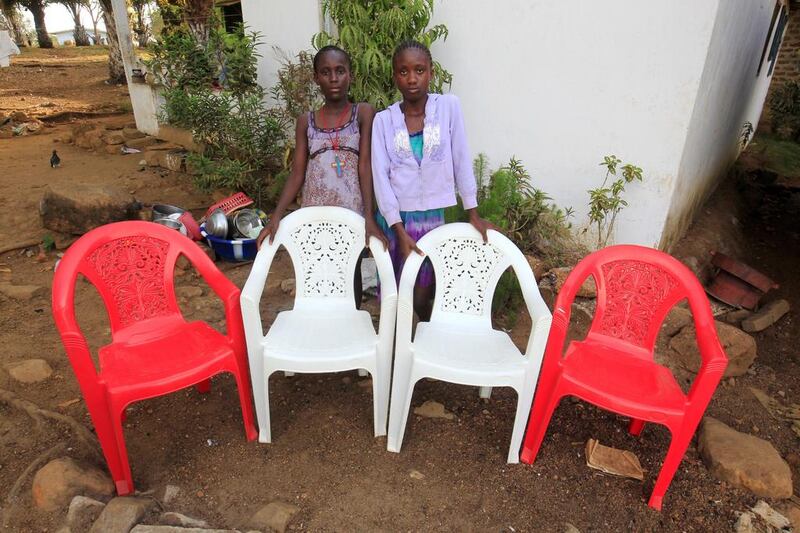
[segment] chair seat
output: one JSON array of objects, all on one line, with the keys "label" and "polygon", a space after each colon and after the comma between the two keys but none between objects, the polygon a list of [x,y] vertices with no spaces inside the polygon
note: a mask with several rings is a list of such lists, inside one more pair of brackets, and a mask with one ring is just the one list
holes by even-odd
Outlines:
[{"label": "chair seat", "polygon": [[168,328],[152,328],[159,333],[142,342],[132,343],[113,343],[99,349],[101,377],[107,384],[110,391],[144,389],[161,390],[153,394],[144,393],[147,398],[167,392],[164,388],[177,383],[179,388],[193,384],[194,379],[201,380],[218,372],[228,358],[232,356],[233,349],[228,339],[205,323],[197,321],[188,323],[187,322],[172,323]]},{"label": "chair seat", "polygon": [[413,344],[415,359],[446,368],[454,368],[464,371],[472,371],[482,374],[517,372],[525,372],[527,360],[506,333],[489,328],[483,329],[475,329],[440,323],[422,322],[417,325],[417,329]]},{"label": "chair seat", "polygon": [[644,417],[647,412],[654,415],[648,419],[656,421],[663,418],[657,414],[662,413],[672,416],[682,416],[686,405],[686,397],[671,373],[668,369],[650,360],[644,360],[609,346],[589,341],[576,341],[569,345],[563,363],[563,378],[582,391],[585,399],[601,407],[633,416]]},{"label": "chair seat", "polygon": [[373,326],[370,314],[366,311],[353,310],[338,310],[334,313],[309,310],[292,310],[279,313],[263,341],[263,347],[269,356],[306,361],[313,360],[326,360],[349,359],[366,355],[374,355],[378,338]]}]

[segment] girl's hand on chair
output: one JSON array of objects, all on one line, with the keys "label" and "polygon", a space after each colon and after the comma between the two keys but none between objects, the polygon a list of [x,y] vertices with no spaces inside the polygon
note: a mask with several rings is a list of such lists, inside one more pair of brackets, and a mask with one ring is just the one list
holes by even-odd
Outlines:
[{"label": "girl's hand on chair", "polygon": [[474,208],[469,210],[469,223],[478,230],[482,237],[484,243],[488,243],[488,230],[494,230],[499,232],[500,230],[497,226],[488,221],[483,219],[479,216],[476,208]]},{"label": "girl's hand on chair", "polygon": [[369,216],[365,218],[365,231],[366,247],[369,247],[370,239],[373,236],[379,240],[383,244],[384,250],[388,250],[389,242],[387,237],[375,221],[373,217]]},{"label": "girl's hand on chair", "polygon": [[413,251],[424,257],[424,253],[418,248],[415,240],[409,236],[401,224],[398,224],[395,230],[397,235],[400,252],[403,259],[407,258],[410,254]]},{"label": "girl's hand on chair", "polygon": [[264,241],[268,236],[269,238],[268,244],[272,244],[280,223],[280,217],[274,214],[273,214],[266,226],[262,229],[257,238],[256,246],[259,251]]}]

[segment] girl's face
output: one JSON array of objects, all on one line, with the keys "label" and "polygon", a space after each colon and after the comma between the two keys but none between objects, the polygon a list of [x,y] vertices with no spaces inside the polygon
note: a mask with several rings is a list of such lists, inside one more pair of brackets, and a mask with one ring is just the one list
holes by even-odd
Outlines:
[{"label": "girl's face", "polygon": [[319,61],[314,74],[315,81],[319,86],[326,101],[338,101],[347,98],[349,88],[351,80],[350,68],[346,56],[342,53],[334,49],[323,54]]},{"label": "girl's face", "polygon": [[393,77],[395,83],[402,95],[404,100],[413,102],[421,99],[427,94],[431,76],[431,64],[427,55],[423,50],[416,48],[406,48],[399,53],[395,59],[393,66]]}]

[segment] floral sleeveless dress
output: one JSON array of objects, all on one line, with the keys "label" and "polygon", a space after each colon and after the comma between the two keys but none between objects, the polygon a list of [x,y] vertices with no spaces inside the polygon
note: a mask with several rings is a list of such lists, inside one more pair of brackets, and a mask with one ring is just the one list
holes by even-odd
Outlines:
[{"label": "floral sleeveless dress", "polygon": [[309,155],[302,193],[302,207],[313,206],[337,206],[350,209],[363,215],[363,204],[358,173],[360,135],[358,121],[358,104],[352,104],[350,119],[340,128],[318,128],[313,111],[309,113],[307,134],[309,149]]}]

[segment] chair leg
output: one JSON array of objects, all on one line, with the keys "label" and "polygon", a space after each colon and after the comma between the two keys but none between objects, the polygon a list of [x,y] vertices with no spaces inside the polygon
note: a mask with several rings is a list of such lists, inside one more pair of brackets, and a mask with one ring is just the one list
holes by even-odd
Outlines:
[{"label": "chair leg", "polygon": [[697,423],[692,426],[688,427],[684,425],[679,429],[677,433],[673,433],[671,442],[655,484],[654,488],[648,503],[650,507],[660,511],[662,507],[663,498],[684,456],[686,450],[694,434]]},{"label": "chair leg", "polygon": [[643,430],[645,425],[645,421],[637,419],[631,419],[629,426],[628,431],[631,435],[636,437],[640,436]]},{"label": "chair leg", "polygon": [[118,495],[122,496],[132,493],[134,489],[132,474],[129,463],[124,436],[122,421],[122,409],[116,418],[112,412],[111,417],[112,428],[117,446],[117,452],[119,460],[119,474],[112,472],[112,476]]},{"label": "chair leg", "polygon": [[389,431],[387,442],[387,447],[388,451],[399,453],[401,448],[410,408],[410,404],[413,394],[415,381],[405,384],[405,390],[401,393],[395,393],[393,388],[392,400],[390,408]]},{"label": "chair leg", "polygon": [[483,399],[489,399],[491,396],[492,391],[492,387],[484,386],[480,387],[479,388],[479,397]]},{"label": "chair leg", "polygon": [[517,390],[518,399],[507,462],[514,464],[519,463],[520,453],[520,449],[528,418],[530,413],[532,401],[535,389],[535,382],[530,382],[530,380],[526,380],[521,391]]},{"label": "chair leg", "polygon": [[261,443],[271,443],[271,429],[269,401],[269,378],[272,372],[268,370],[261,376],[253,377],[253,389],[259,432],[258,441]]},{"label": "chair leg", "polygon": [[210,379],[206,379],[196,384],[195,386],[198,393],[203,394],[210,392],[211,388],[211,381]]},{"label": "chair leg", "polygon": [[237,366],[233,374],[236,381],[246,437],[248,441],[255,440],[258,436],[258,432],[254,422],[254,415],[252,405],[251,388],[247,374],[247,370]]},{"label": "chair leg", "polygon": [[[550,391],[541,391],[535,396],[527,428],[522,451],[520,457],[521,461],[527,464],[532,464],[536,458],[549,424],[551,417],[561,398],[560,394],[555,394],[555,390],[551,387]],[[542,394],[544,392],[549,394]]]},{"label": "chair leg", "polygon": [[[104,456],[118,495],[123,496],[133,493],[133,484],[129,467],[127,467],[127,459],[123,462],[120,455],[124,453],[124,440],[121,452],[108,404],[92,405],[87,402],[94,427]],[[123,421],[120,419],[120,428]]]},{"label": "chair leg", "polygon": [[388,373],[379,369],[372,374],[374,417],[374,435],[377,437],[387,435],[387,424],[389,401],[389,378]]}]

